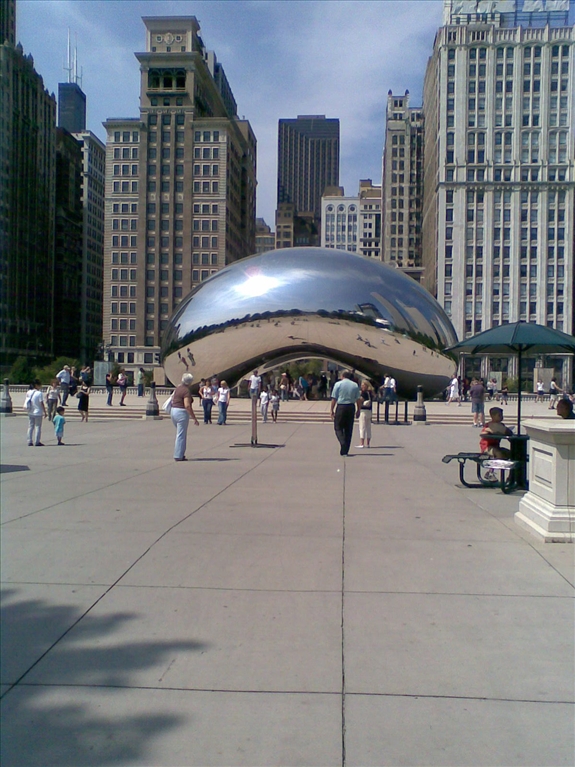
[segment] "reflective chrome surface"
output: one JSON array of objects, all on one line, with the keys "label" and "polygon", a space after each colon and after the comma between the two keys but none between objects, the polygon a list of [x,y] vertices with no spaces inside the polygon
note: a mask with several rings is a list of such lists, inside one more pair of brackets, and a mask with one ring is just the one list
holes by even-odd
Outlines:
[{"label": "reflective chrome surface", "polygon": [[427,396],[434,394],[446,387],[455,370],[455,362],[442,350],[457,341],[454,329],[441,307],[426,290],[399,270],[348,252],[322,248],[294,248],[274,251],[245,259],[225,268],[200,285],[183,300],[172,319],[163,339],[162,354],[166,374],[172,383],[177,383],[185,371],[193,372],[195,381],[216,375],[233,386],[255,368],[265,371],[295,359],[325,358],[355,370],[379,384],[385,372],[396,377],[399,395],[413,397],[419,383]]}]

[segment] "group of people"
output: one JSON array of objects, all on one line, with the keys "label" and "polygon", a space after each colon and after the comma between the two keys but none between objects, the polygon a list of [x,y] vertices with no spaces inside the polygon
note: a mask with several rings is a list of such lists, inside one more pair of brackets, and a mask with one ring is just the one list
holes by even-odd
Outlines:
[{"label": "group of people", "polygon": [[[120,393],[120,397],[119,406],[126,406],[125,400],[129,384],[129,380],[124,370],[122,368],[115,377],[111,371],[106,372],[105,385],[107,393],[107,406],[112,406],[113,401],[114,385],[118,386]],[[139,397],[144,397],[144,380],[145,372],[143,368],[140,368],[136,376]]]},{"label": "group of people", "polygon": [[[55,377],[47,388],[45,398],[42,390],[42,386],[39,380],[35,380],[30,384],[24,400],[24,407],[27,412],[29,420],[27,434],[27,446],[44,446],[41,439],[43,419],[46,418],[53,423],[57,445],[64,445],[63,439],[65,420],[65,404],[71,392],[69,386],[62,392],[59,378]],[[90,386],[83,381],[75,389],[75,395],[78,399],[78,408],[82,421],[88,422],[88,413]]]}]

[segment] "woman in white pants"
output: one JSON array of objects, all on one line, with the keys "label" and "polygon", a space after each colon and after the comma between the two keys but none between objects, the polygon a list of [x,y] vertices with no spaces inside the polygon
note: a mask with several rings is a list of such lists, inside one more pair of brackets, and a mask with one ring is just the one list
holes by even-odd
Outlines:
[{"label": "woman in white pants", "polygon": [[372,405],[374,397],[374,391],[368,381],[364,380],[361,385],[360,390],[359,428],[360,442],[358,448],[370,447],[371,437]]},{"label": "woman in white pants", "polygon": [[174,460],[178,462],[187,460],[185,455],[187,440],[187,433],[190,416],[197,427],[198,421],[193,411],[192,402],[191,386],[193,382],[193,375],[189,373],[185,373],[182,377],[182,383],[175,388],[172,398],[172,405],[170,413],[172,422],[176,428],[176,435],[174,451]]}]

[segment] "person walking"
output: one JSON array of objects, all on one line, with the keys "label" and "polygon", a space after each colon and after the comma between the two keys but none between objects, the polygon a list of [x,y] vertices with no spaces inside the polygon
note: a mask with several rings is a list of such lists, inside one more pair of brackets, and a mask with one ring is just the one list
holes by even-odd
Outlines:
[{"label": "person walking", "polygon": [[270,399],[272,422],[277,423],[278,414],[280,407],[280,398],[278,393],[275,389],[271,392]]},{"label": "person walking", "polygon": [[46,402],[48,413],[48,417],[49,421],[52,421],[55,415],[60,399],[60,391],[59,382],[56,377],[47,388],[46,397]]},{"label": "person walking", "polygon": [[44,403],[40,382],[37,380],[30,384],[25,398],[24,405],[28,415],[29,423],[27,434],[27,442],[28,446],[44,446],[41,440],[42,421],[47,415],[46,409]]},{"label": "person walking", "polygon": [[545,394],[544,382],[540,378],[536,384],[536,402],[544,402]]},{"label": "person walking", "polygon": [[362,450],[365,447],[370,448],[371,436],[372,412],[372,406],[375,396],[373,389],[368,381],[363,380],[360,389],[360,394],[359,427],[360,443],[357,447]]},{"label": "person walking", "polygon": [[187,443],[187,434],[190,417],[194,420],[195,425],[198,425],[198,421],[194,413],[192,404],[193,400],[191,392],[191,388],[193,381],[193,375],[189,373],[184,373],[182,377],[181,382],[176,388],[172,396],[172,404],[170,412],[170,417],[176,429],[176,436],[174,450],[174,459],[176,462],[187,461],[185,455]]},{"label": "person walking", "polygon": [[64,365],[63,369],[57,373],[56,378],[59,380],[60,384],[62,399],[62,406],[65,406],[70,392],[71,375],[71,371],[69,365]]},{"label": "person walking", "polygon": [[218,418],[217,425],[226,425],[227,415],[227,411],[230,399],[230,390],[225,380],[222,380],[217,394],[218,398],[219,417]]},{"label": "person walking", "polygon": [[105,385],[107,393],[107,406],[112,406],[113,390],[113,386],[114,386],[112,374],[110,371],[107,371],[105,379]]},{"label": "person walking", "polygon": [[469,394],[471,401],[471,411],[473,415],[473,427],[483,427],[485,424],[484,405],[485,393],[485,389],[482,382],[477,379],[473,379],[469,390]]},{"label": "person walking", "polygon": [[550,397],[548,409],[555,409],[557,404],[558,397],[560,393],[560,390],[557,384],[555,376],[553,377],[550,383],[549,392]]},{"label": "person walking", "polygon": [[137,387],[137,397],[144,397],[144,389],[145,373],[144,368],[140,367],[137,373],[136,379]]},{"label": "person walking", "polygon": [[459,406],[461,406],[461,399],[459,393],[459,381],[457,377],[458,376],[454,376],[450,383],[449,388],[447,404],[457,401]]},{"label": "person walking", "polygon": [[341,374],[341,379],[334,384],[331,394],[330,414],[334,422],[334,430],[340,445],[340,456],[348,456],[353,433],[354,417],[355,411],[359,415],[361,402],[359,386],[352,380],[351,371],[345,370]]},{"label": "person walking", "polygon": [[80,389],[77,393],[78,403],[78,410],[80,413],[82,422],[88,422],[89,398],[90,392],[90,388],[83,382]]},{"label": "person walking", "polygon": [[117,383],[120,389],[121,397],[119,404],[121,406],[126,406],[124,401],[126,396],[128,384],[128,380],[124,370],[122,369],[119,373],[117,380]]}]

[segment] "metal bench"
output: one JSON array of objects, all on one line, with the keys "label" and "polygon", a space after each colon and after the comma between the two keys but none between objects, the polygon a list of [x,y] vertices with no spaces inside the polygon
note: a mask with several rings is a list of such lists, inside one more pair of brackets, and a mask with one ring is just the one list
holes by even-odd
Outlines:
[{"label": "metal bench", "polygon": [[[462,485],[469,488],[480,488],[496,486],[498,483],[492,480],[487,480],[482,477],[481,472],[484,463],[492,458],[487,453],[469,452],[460,452],[457,454],[452,454],[446,455],[442,458],[442,462],[448,464],[453,460],[457,460],[459,467],[459,476]],[[465,480],[465,467],[468,460],[476,464],[478,483],[471,483]]]},{"label": "metal bench", "polygon": [[[516,470],[523,466],[522,461],[511,461],[495,459],[487,453],[467,452],[443,456],[442,462],[447,464],[456,459],[459,465],[459,475],[461,484],[469,488],[501,488],[502,492],[509,493],[516,489],[521,472]],[[475,462],[478,482],[473,484],[465,479],[465,468],[467,461]],[[486,478],[481,472],[486,470],[491,471],[500,470],[500,479]],[[505,471],[510,471],[506,479]]]}]

